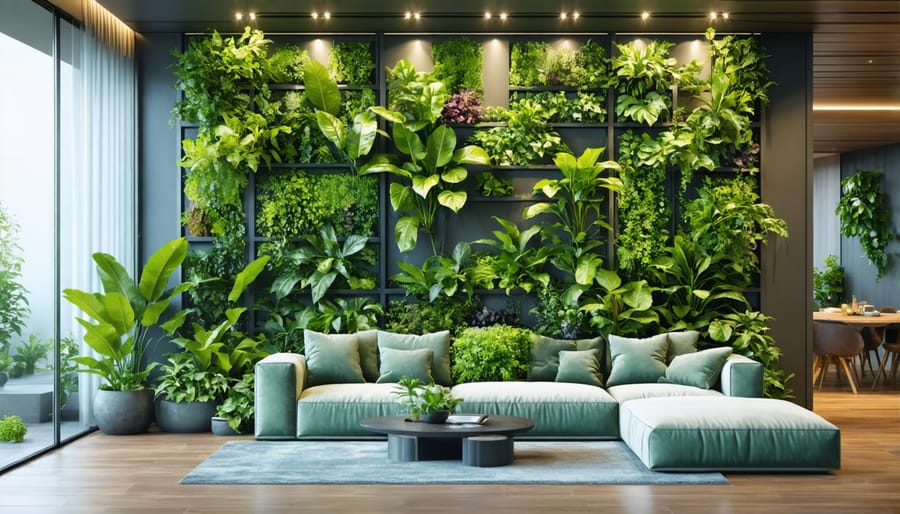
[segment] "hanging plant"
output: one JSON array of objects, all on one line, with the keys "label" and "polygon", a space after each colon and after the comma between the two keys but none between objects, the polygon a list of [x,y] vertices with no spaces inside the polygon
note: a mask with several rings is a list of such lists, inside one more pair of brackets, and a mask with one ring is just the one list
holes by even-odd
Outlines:
[{"label": "hanging plant", "polygon": [[841,235],[848,237],[858,237],[863,250],[869,261],[877,268],[877,281],[884,277],[891,268],[892,255],[886,251],[890,241],[898,239],[898,234],[890,227],[891,214],[887,207],[887,197],[880,189],[882,171],[859,171],[841,181],[842,195],[835,212],[839,216],[841,225]]}]

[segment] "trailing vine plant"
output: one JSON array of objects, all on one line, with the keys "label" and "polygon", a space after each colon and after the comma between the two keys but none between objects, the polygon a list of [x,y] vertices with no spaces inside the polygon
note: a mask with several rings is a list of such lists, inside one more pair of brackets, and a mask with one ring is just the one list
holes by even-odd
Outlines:
[{"label": "trailing vine plant", "polygon": [[834,212],[839,216],[841,227],[841,235],[848,237],[858,237],[864,253],[869,261],[876,267],[878,281],[884,277],[892,266],[892,255],[886,250],[890,241],[898,239],[898,235],[892,228],[890,211],[886,208],[887,196],[880,190],[882,171],[868,171],[858,170],[853,174],[841,180],[842,196]]}]

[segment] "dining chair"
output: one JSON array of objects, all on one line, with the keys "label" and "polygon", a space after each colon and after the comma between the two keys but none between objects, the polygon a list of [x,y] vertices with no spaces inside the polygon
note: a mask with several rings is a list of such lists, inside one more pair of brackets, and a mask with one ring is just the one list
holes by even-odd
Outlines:
[{"label": "dining chair", "polygon": [[[891,383],[895,385],[897,372],[900,367],[900,338],[897,337],[900,330],[897,325],[891,325],[884,328],[883,345],[884,353],[882,357],[877,371],[875,374],[872,390],[876,389],[880,375],[884,372],[886,382],[888,375],[885,368],[889,357],[891,358]],[[886,313],[897,313],[897,308],[893,306],[882,306],[878,311]]]},{"label": "dining chair", "polygon": [[813,346],[815,357],[813,367],[813,384],[818,378],[819,384],[820,391],[830,364],[833,363],[838,371],[838,378],[840,378],[840,370],[842,370],[848,381],[853,394],[858,394],[857,381],[854,377],[856,369],[851,370],[850,361],[862,353],[864,346],[863,338],[857,330],[839,322],[816,321],[813,325]]}]

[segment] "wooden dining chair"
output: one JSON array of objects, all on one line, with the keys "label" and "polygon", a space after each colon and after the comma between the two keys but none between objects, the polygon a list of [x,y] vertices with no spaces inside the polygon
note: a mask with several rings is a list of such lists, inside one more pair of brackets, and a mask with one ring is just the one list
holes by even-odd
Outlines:
[{"label": "wooden dining chair", "polygon": [[[891,359],[891,384],[895,384],[897,372],[900,367],[900,338],[898,335],[900,328],[895,325],[891,325],[884,328],[883,343],[884,354],[881,358],[877,372],[875,374],[872,390],[876,389],[880,375],[884,372],[885,378],[887,382],[888,375],[885,369],[889,356]],[[882,306],[879,310],[886,313],[896,313],[898,308],[891,306]]]},{"label": "wooden dining chair", "polygon": [[813,346],[815,357],[813,367],[813,384],[818,378],[819,384],[820,391],[830,364],[834,363],[840,377],[841,369],[848,380],[852,393],[858,395],[857,382],[855,378],[855,367],[851,370],[850,361],[862,353],[864,346],[863,338],[858,331],[842,323],[834,322],[816,321],[813,325]]}]

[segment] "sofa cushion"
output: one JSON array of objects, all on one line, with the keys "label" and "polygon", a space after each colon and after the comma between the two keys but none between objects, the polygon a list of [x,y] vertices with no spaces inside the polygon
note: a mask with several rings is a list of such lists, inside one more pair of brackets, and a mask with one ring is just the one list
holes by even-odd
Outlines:
[{"label": "sofa cushion", "polygon": [[609,387],[607,388],[607,392],[621,404],[627,401],[638,399],[668,397],[697,396],[720,396],[724,395],[720,391],[703,389],[695,387],[676,384],[656,383],[648,383],[646,384],[627,384]]},{"label": "sofa cushion", "polygon": [[555,439],[576,438],[607,439],[618,438],[618,403],[602,388],[590,385],[559,382],[520,382],[474,382],[458,384],[452,388],[452,394],[464,400],[455,411],[460,413],[519,416],[533,420],[536,426],[522,435],[517,434],[515,438],[551,438]]},{"label": "sofa cushion", "polygon": [[580,383],[602,387],[603,383],[603,376],[600,370],[600,366],[598,358],[600,354],[599,350],[595,349],[590,350],[576,351],[562,350],[559,354],[559,367],[555,379],[556,382],[565,382]]},{"label": "sofa cushion", "polygon": [[381,363],[378,383],[384,383],[388,382],[395,383],[405,376],[412,379],[416,379],[425,384],[431,383],[432,379],[431,369],[433,357],[433,351],[428,348],[424,348],[413,350],[396,350],[388,347],[380,348]]},{"label": "sofa cushion", "polygon": [[531,361],[528,373],[527,379],[531,381],[554,381],[559,367],[559,351],[581,351],[595,349],[599,351],[598,358],[601,373],[608,367],[604,365],[605,357],[605,340],[601,337],[589,339],[570,340],[556,339],[534,333],[531,337],[532,344],[531,349]]},{"label": "sofa cushion", "polygon": [[324,438],[381,438],[360,427],[359,422],[363,419],[372,417],[405,414],[405,407],[398,402],[393,392],[397,384],[353,383],[355,384],[329,384],[305,389],[297,402],[296,427],[296,438]]},{"label": "sofa cushion", "polygon": [[607,386],[612,386],[633,383],[648,383],[657,382],[659,378],[665,375],[668,342],[666,334],[659,334],[648,338],[642,339],[627,338],[614,335],[609,335],[610,350],[612,357],[610,375],[607,381]]},{"label": "sofa cushion", "polygon": [[373,329],[357,332],[356,334],[359,346],[360,362],[364,377],[367,382],[375,382],[380,376],[378,349],[377,342],[377,330]]},{"label": "sofa cushion", "polygon": [[452,385],[450,366],[450,335],[448,330],[424,335],[400,334],[378,330],[377,336],[379,350],[385,347],[394,349],[405,350],[428,348],[432,350],[433,355],[431,372],[435,383],[446,386]]},{"label": "sofa cushion", "polygon": [[698,348],[697,344],[700,335],[698,331],[692,330],[666,333],[668,344],[666,362],[669,363],[676,357],[684,354],[696,352]]},{"label": "sofa cushion", "polygon": [[751,472],[820,471],[840,469],[840,430],[813,412],[787,401],[761,398],[738,398],[721,396],[714,397],[652,398],[625,402],[620,407],[620,429],[622,438],[649,469],[660,471],[701,471],[706,470]]},{"label": "sofa cushion", "polygon": [[325,334],[306,329],[304,333],[304,342],[307,365],[307,385],[311,386],[335,383],[350,383],[365,382],[360,363],[358,337],[352,334]]},{"label": "sofa cushion", "polygon": [[666,370],[665,376],[658,380],[662,382],[692,386],[704,389],[709,389],[717,383],[722,369],[728,357],[732,352],[732,347],[716,347],[697,352],[678,355],[673,359]]}]

